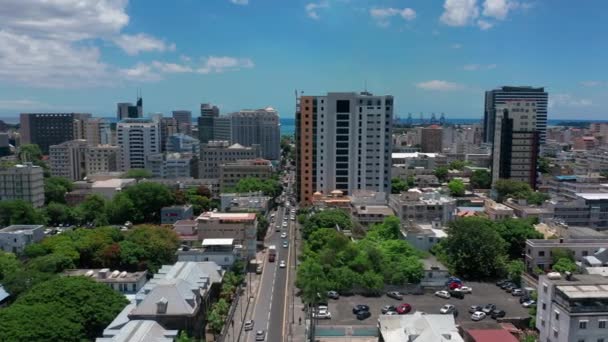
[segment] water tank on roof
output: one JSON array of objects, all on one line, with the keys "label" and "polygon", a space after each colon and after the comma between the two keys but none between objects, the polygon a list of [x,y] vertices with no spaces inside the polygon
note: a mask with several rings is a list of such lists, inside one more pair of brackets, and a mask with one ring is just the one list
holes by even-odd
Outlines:
[{"label": "water tank on roof", "polygon": [[558,272],[551,272],[547,274],[547,276],[549,279],[556,280],[561,279],[561,274]]}]

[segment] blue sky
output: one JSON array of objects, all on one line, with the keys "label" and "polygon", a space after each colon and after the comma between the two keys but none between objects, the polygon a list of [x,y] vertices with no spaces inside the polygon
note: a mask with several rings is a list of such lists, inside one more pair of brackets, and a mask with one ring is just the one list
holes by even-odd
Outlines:
[{"label": "blue sky", "polygon": [[608,23],[604,18],[608,5],[604,0],[256,0],[88,0],[4,0],[0,13],[0,117],[14,117],[20,112],[43,111],[83,111],[99,116],[114,116],[117,102],[134,101],[137,89],[142,89],[145,113],[190,109],[197,115],[200,102],[219,104],[223,112],[270,106],[277,108],[283,117],[293,117],[295,89],[314,95],[330,91],[361,91],[365,86],[374,93],[395,95],[397,114],[443,112],[454,119],[482,117],[483,91],[502,85],[522,85],[545,86],[550,94],[549,118],[607,119],[608,97]]}]

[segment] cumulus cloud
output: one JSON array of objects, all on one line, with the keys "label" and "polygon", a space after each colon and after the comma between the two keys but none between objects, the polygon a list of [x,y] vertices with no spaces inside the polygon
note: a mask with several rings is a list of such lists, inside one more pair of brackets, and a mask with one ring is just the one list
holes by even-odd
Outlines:
[{"label": "cumulus cloud", "polygon": [[464,26],[468,25],[476,19],[479,15],[479,10],[477,4],[477,0],[445,0],[444,7],[444,11],[440,18],[441,22],[449,26]]},{"label": "cumulus cloud", "polygon": [[113,39],[113,41],[129,55],[136,55],[142,52],[147,52],[156,51],[160,52],[171,51],[175,51],[175,44],[168,44],[161,40],[143,33],[132,35],[123,34]]},{"label": "cumulus cloud", "polygon": [[202,74],[221,73],[229,71],[236,71],[242,69],[246,69],[253,68],[254,64],[252,60],[248,58],[238,58],[223,56],[224,57],[211,56],[204,59],[204,64],[195,71]]},{"label": "cumulus cloud", "polygon": [[413,9],[409,8],[397,9],[399,8],[374,8],[370,10],[370,15],[379,25],[384,26],[389,26],[389,19],[393,17],[398,16],[407,21],[413,21],[416,17],[416,13]]},{"label": "cumulus cloud", "polygon": [[464,86],[459,84],[443,80],[431,80],[429,81],[421,82],[416,84],[416,87],[422,89],[426,90],[439,91],[449,91],[458,90],[464,88]]},{"label": "cumulus cloud", "polygon": [[580,82],[581,85],[587,87],[597,87],[606,84],[606,82],[604,82],[596,80],[586,80],[588,81],[584,81]]},{"label": "cumulus cloud", "polygon": [[489,64],[485,65],[481,64],[468,64],[463,67],[464,70],[467,71],[489,70],[495,69],[498,66],[495,64]]},{"label": "cumulus cloud", "polygon": [[514,0],[484,0],[481,4],[481,9],[476,0],[445,0],[444,5],[444,10],[440,18],[441,22],[449,26],[461,27],[475,25],[482,30],[487,30],[493,27],[495,23],[491,22],[498,20],[505,20],[511,11],[517,9],[527,10],[532,8],[532,4],[527,2],[522,2]]},{"label": "cumulus cloud", "polygon": [[510,10],[516,7],[517,5],[516,1],[504,0],[485,0],[483,4],[483,15],[489,17],[496,18],[494,19],[504,20],[507,16]]},{"label": "cumulus cloud", "polygon": [[485,20],[478,20],[477,22],[477,26],[482,30],[487,30],[493,27],[493,25],[492,23]]},{"label": "cumulus cloud", "polygon": [[306,4],[305,9],[308,17],[315,20],[321,19],[318,11],[319,9],[328,8],[330,4],[326,1],[321,1],[319,2]]},{"label": "cumulus cloud", "polygon": [[588,107],[593,105],[593,102],[589,99],[582,98],[578,98],[570,94],[565,93],[557,94],[553,94],[549,96],[549,101],[548,105],[552,108],[557,107]]},{"label": "cumulus cloud", "polygon": [[249,1],[250,0],[230,0],[231,3],[238,5],[248,5]]}]

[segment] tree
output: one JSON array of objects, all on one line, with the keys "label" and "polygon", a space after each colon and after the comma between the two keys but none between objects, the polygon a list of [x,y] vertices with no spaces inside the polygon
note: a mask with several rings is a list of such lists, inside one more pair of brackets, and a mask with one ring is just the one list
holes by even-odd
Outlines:
[{"label": "tree", "polygon": [[267,233],[269,227],[269,223],[265,216],[263,215],[258,214],[257,217],[258,222],[257,231],[257,240],[260,241],[264,241],[264,239]]},{"label": "tree", "polygon": [[487,220],[475,217],[467,217],[451,222],[447,231],[448,237],[441,241],[447,261],[452,271],[456,274],[468,279],[481,279],[494,277],[498,275],[503,269],[506,256],[506,250],[507,246],[496,230]]},{"label": "tree", "polygon": [[50,203],[54,202],[59,203],[66,203],[65,198],[65,194],[73,190],[73,184],[68,179],[61,177],[57,177],[53,176],[45,179],[44,183],[45,197],[45,203]]},{"label": "tree", "polygon": [[510,280],[519,286],[521,285],[521,276],[525,270],[523,261],[522,261],[518,259],[517,260],[513,260],[508,263],[506,268],[507,272],[507,274]]},{"label": "tree", "polygon": [[465,186],[463,182],[461,180],[457,179],[453,179],[448,183],[448,187],[452,196],[459,197],[464,196],[465,192]]},{"label": "tree", "polygon": [[319,212],[309,217],[304,224],[304,226],[302,229],[302,233],[305,238],[311,233],[315,230],[321,228],[334,228],[338,226],[342,229],[351,229],[353,225],[352,221],[349,215],[343,211],[338,209],[331,209]]},{"label": "tree", "polygon": [[75,218],[72,211],[72,208],[68,207],[67,205],[55,202],[50,202],[44,209],[45,215],[48,219],[48,223],[52,225],[67,224],[71,224],[75,223]]},{"label": "tree", "polygon": [[439,180],[439,181],[443,182],[447,180],[448,172],[449,174],[449,170],[447,167],[443,167],[443,166],[441,167],[437,167],[434,172],[434,174]]},{"label": "tree", "polygon": [[59,302],[48,304],[42,304],[34,303],[30,305],[18,304],[14,304],[7,308],[0,311],[0,340],[5,341],[69,341],[77,342],[86,340],[86,335],[83,325],[79,323],[80,318],[76,312],[65,307]]},{"label": "tree", "polygon": [[125,240],[135,243],[138,246],[144,251],[144,255],[140,255],[139,262],[140,266],[147,268],[152,273],[156,272],[163,264],[171,264],[175,262],[175,251],[179,245],[179,241],[177,235],[172,229],[154,226],[138,226],[126,232],[125,236]]},{"label": "tree", "polygon": [[449,169],[462,171],[464,168],[468,163],[464,161],[456,160],[454,161],[452,161],[449,165]]},{"label": "tree", "polygon": [[136,214],[136,210],[132,200],[131,200],[127,194],[121,192],[114,196],[114,197],[111,201],[107,202],[106,209],[107,216],[110,223],[115,224],[123,224],[128,221],[131,221]]},{"label": "tree", "polygon": [[567,272],[575,272],[578,268],[574,261],[571,260],[567,258],[561,258],[553,265],[552,269],[553,271],[562,273]]},{"label": "tree", "polygon": [[519,259],[523,257],[526,241],[528,239],[542,239],[543,235],[536,231],[531,220],[527,219],[507,219],[499,222],[493,222],[489,224],[493,224],[500,235],[507,244],[507,254],[510,259]]},{"label": "tree", "polygon": [[373,225],[369,231],[367,236],[370,238],[377,238],[381,240],[386,240],[399,239],[401,232],[401,223],[399,219],[395,216],[390,216],[384,219],[383,223]]},{"label": "tree", "polygon": [[221,298],[216,303],[212,305],[210,312],[208,316],[208,323],[211,329],[215,334],[219,334],[222,330],[229,308],[229,304],[225,299]]},{"label": "tree", "polygon": [[372,271],[368,271],[364,273],[359,277],[359,284],[368,294],[377,295],[381,293],[384,287],[384,280],[382,276]]},{"label": "tree", "polygon": [[5,226],[19,224],[44,224],[47,222],[41,212],[36,211],[30,203],[20,200],[13,200],[11,201],[0,201],[0,225]]},{"label": "tree", "polygon": [[186,332],[187,331],[181,331],[181,332],[177,339],[176,338],[176,342],[194,342],[188,335]]},{"label": "tree", "polygon": [[149,170],[145,169],[130,169],[124,174],[123,174],[122,178],[132,178],[138,180],[138,181],[142,179],[148,178],[152,178],[152,174]]},{"label": "tree", "polygon": [[563,259],[567,259],[574,262],[575,258],[574,257],[574,252],[568,249],[564,248],[553,248],[551,251],[552,260],[554,264],[558,262],[559,260]]},{"label": "tree", "polygon": [[539,192],[529,192],[531,193],[527,194],[526,199],[528,203],[537,205],[541,205],[551,197],[547,194]]},{"label": "tree", "polygon": [[164,185],[152,182],[141,182],[137,184],[126,188],[123,192],[133,203],[135,211],[131,221],[140,223],[141,222],[158,222],[160,217],[160,211],[163,207],[171,205],[174,203],[172,194],[168,188]]},{"label": "tree", "polygon": [[399,178],[393,178],[391,181],[391,193],[394,194],[398,194],[404,191],[408,190],[408,183]]},{"label": "tree", "polygon": [[500,202],[501,200],[507,197],[521,198],[525,198],[532,190],[529,184],[525,182],[508,179],[500,179],[495,183],[495,188],[498,194]]},{"label": "tree", "polygon": [[550,171],[550,167],[551,167],[548,159],[543,157],[540,157],[538,161],[538,171],[543,174],[548,174]]},{"label": "tree", "polygon": [[212,204],[209,198],[195,194],[193,195],[187,195],[187,203],[192,204],[194,214],[197,215],[203,212],[210,210],[212,206]]},{"label": "tree", "polygon": [[11,274],[15,272],[21,268],[21,264],[14,254],[10,253],[7,253],[0,251],[0,284],[5,276]]},{"label": "tree", "polygon": [[319,298],[319,294],[324,294],[330,289],[329,284],[326,279],[326,274],[322,267],[312,258],[308,258],[301,263],[297,270],[296,286],[302,290],[301,297],[304,303],[317,303],[322,298]]},{"label": "tree", "polygon": [[82,220],[81,224],[91,224],[96,227],[99,226],[107,225],[108,221],[107,216],[105,212],[105,199],[99,195],[93,194],[86,197],[86,198],[79,206],[82,215],[81,220]]},{"label": "tree", "polygon": [[489,171],[485,170],[475,170],[472,174],[470,178],[470,182],[472,187],[476,189],[487,189],[491,188],[491,175]]},{"label": "tree", "polygon": [[239,193],[253,192],[262,191],[264,195],[269,196],[274,198],[280,195],[282,191],[282,187],[277,179],[270,179],[262,180],[258,178],[251,177],[247,177],[239,180],[235,187],[235,191]]},{"label": "tree", "polygon": [[20,146],[17,155],[19,159],[22,163],[29,162],[39,167],[43,168],[45,178],[50,176],[50,171],[48,165],[43,161],[43,157],[42,152],[37,144],[25,144]]}]

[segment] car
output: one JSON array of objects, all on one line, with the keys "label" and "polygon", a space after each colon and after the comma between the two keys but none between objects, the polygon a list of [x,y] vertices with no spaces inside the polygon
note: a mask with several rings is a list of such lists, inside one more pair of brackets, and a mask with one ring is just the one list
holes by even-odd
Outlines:
[{"label": "car", "polygon": [[327,303],[322,303],[317,305],[317,311],[328,310],[328,306]]},{"label": "car", "polygon": [[504,282],[500,285],[498,286],[503,290],[507,288],[507,287],[514,286],[514,283],[510,282],[511,281],[507,281],[505,282]]},{"label": "car", "polygon": [[244,330],[247,331],[253,330],[254,325],[254,321],[252,320],[246,320],[244,324]]},{"label": "car", "polygon": [[399,314],[395,311],[389,311],[384,314],[385,315],[397,315]]},{"label": "car", "polygon": [[286,238],[287,237],[287,233],[285,232],[284,232],[280,235],[282,239],[283,238]]},{"label": "car", "polygon": [[475,321],[479,321],[483,320],[486,316],[486,313],[485,313],[481,311],[476,311],[478,312],[473,313],[471,317],[471,320]]},{"label": "car", "polygon": [[280,269],[281,268],[285,268],[286,266],[286,264],[284,260],[281,260],[279,264]]},{"label": "car", "polygon": [[443,314],[449,314],[455,311],[455,306],[450,304],[446,304],[440,309],[440,313]]},{"label": "car", "polygon": [[506,314],[504,310],[495,309],[490,312],[490,315],[493,320],[494,319],[505,317]]},{"label": "car", "polygon": [[494,304],[487,304],[483,307],[482,312],[488,314],[492,311],[496,309],[496,305]]},{"label": "car", "polygon": [[462,280],[456,277],[452,276],[450,277],[449,277],[445,284],[446,286],[449,285],[449,284],[454,282],[462,284]]},{"label": "car", "polygon": [[467,286],[462,286],[453,290],[457,292],[468,293],[472,293],[472,288]]},{"label": "car", "polygon": [[449,292],[448,291],[440,290],[442,291],[437,291],[435,292],[435,296],[437,296],[441,298],[449,299],[451,296]]},{"label": "car", "polygon": [[359,305],[355,305],[355,306],[352,311],[354,313],[352,314],[357,314],[358,312],[365,311],[369,311],[369,306],[360,304]]},{"label": "car", "polygon": [[387,297],[393,298],[394,299],[401,300],[403,299],[403,295],[400,292],[396,291],[390,291],[386,293]]},{"label": "car", "polygon": [[257,266],[256,270],[256,274],[262,274],[263,268],[262,266]]},{"label": "car", "polygon": [[456,282],[452,282],[448,284],[448,289],[453,290],[457,289],[463,286],[461,285],[463,284]]},{"label": "car", "polygon": [[288,224],[287,222],[283,222],[282,226],[285,228],[289,225]]},{"label": "car", "polygon": [[398,306],[397,306],[395,311],[399,314],[406,314],[412,311],[412,307],[410,304],[406,303],[403,303]]},{"label": "car", "polygon": [[508,286],[504,289],[507,293],[511,293],[513,290],[517,289],[517,285],[513,284],[512,284]]},{"label": "car", "polygon": [[471,305],[469,309],[469,313],[471,313],[471,314],[478,311],[482,311],[483,308],[481,306],[477,305]]},{"label": "car", "polygon": [[334,291],[328,291],[327,293],[327,297],[333,299],[339,299],[339,295],[338,292]]},{"label": "car", "polygon": [[372,314],[368,311],[360,311],[356,314],[356,318],[359,320],[363,320],[370,317],[371,315]]},{"label": "car", "polygon": [[386,305],[382,307],[381,312],[383,314],[387,314],[387,312],[396,312],[396,307],[392,305]]},{"label": "car", "polygon": [[524,294],[522,289],[516,288],[511,291],[512,296],[523,296],[523,294]]},{"label": "car", "polygon": [[282,245],[283,247],[284,248],[288,248],[288,242],[286,241],[284,241]]},{"label": "car", "polygon": [[496,286],[500,286],[499,287],[505,283],[509,282],[509,280],[505,279],[501,279],[503,280],[500,280],[496,282]]},{"label": "car", "polygon": [[313,311],[313,316],[314,318],[323,319],[331,319],[331,314],[328,310],[324,309],[321,309],[317,311],[319,312],[314,313]]},{"label": "car", "polygon": [[466,293],[454,290],[451,290],[447,292],[451,295],[449,296],[460,299],[464,299]]},{"label": "car", "polygon": [[536,301],[530,299],[530,300],[527,301],[522,303],[522,306],[527,308],[532,307],[536,305]]},{"label": "car", "polygon": [[527,301],[529,301],[533,299],[526,295],[519,297],[519,303],[522,304]]},{"label": "car", "polygon": [[266,336],[266,332],[263,330],[259,330],[256,332],[255,341],[265,341]]}]

